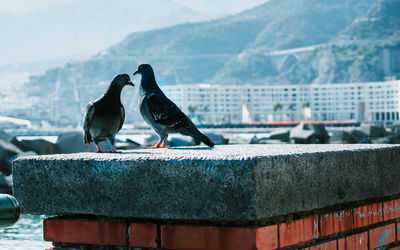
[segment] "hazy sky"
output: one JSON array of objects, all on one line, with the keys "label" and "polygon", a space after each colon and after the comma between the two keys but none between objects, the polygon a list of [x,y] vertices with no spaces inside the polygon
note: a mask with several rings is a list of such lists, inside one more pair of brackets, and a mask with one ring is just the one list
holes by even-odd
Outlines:
[{"label": "hazy sky", "polygon": [[67,58],[75,58],[91,56],[121,41],[130,33],[145,30],[154,29],[186,22],[195,22],[218,18],[223,16],[240,12],[260,4],[269,0],[144,0],[0,0],[0,52],[0,66],[21,63],[43,62],[55,59],[68,60]]},{"label": "hazy sky", "polygon": [[19,14],[38,10],[47,9],[53,6],[55,6],[63,4],[74,1],[74,0],[36,0],[0,0],[0,13],[6,13]]},{"label": "hazy sky", "polygon": [[[267,1],[269,0],[174,0],[174,1],[183,5],[205,13],[215,14],[216,13],[236,13],[241,11],[252,7]],[[77,0],[0,0],[0,13],[11,13],[15,14],[20,13],[24,13],[39,10],[47,9],[54,6],[61,5],[72,2]]]},{"label": "hazy sky", "polygon": [[231,14],[236,13],[255,6],[268,1],[269,0],[174,0],[181,4],[204,13],[213,14],[224,13]]}]

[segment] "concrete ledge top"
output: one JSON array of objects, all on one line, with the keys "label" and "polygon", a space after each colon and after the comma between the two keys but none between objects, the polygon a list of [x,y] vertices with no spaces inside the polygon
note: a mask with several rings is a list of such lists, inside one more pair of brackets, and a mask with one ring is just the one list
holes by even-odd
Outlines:
[{"label": "concrete ledge top", "polygon": [[125,151],[118,154],[100,153],[86,153],[64,154],[44,155],[25,157],[21,157],[16,161],[32,160],[45,161],[83,160],[82,161],[90,160],[103,161],[119,160],[122,161],[148,160],[160,160],[164,161],[179,160],[242,160],[260,158],[280,157],[322,153],[351,151],[376,150],[391,148],[400,148],[400,144],[399,146],[384,144],[309,144],[302,145],[278,144],[271,145],[252,144],[250,145],[240,145],[218,146],[213,148],[197,146],[191,147],[178,147],[166,149],[141,149]]},{"label": "concrete ledge top", "polygon": [[210,221],[217,223],[229,223],[254,224],[279,216],[313,210],[343,203],[354,202],[367,199],[400,194],[400,145],[348,145],[338,144],[336,145],[236,145],[218,146],[214,148],[196,147],[184,147],[168,149],[126,151],[120,154],[107,154],[87,153],[37,156],[20,158],[13,162],[14,195],[20,203],[23,213],[42,214],[91,214],[114,217],[171,220]]}]

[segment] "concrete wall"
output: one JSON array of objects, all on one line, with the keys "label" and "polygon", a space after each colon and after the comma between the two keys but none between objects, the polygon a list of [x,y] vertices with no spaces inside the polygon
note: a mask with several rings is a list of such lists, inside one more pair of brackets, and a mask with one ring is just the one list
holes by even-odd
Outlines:
[{"label": "concrete wall", "polygon": [[[22,213],[58,215],[75,215],[71,217],[56,217],[45,221],[45,239],[52,241],[63,247],[70,247],[76,244],[113,245],[143,247],[154,247],[180,249],[191,249],[197,244],[203,249],[235,249],[217,247],[224,245],[246,243],[241,249],[263,249],[285,247],[306,247],[324,244],[330,240],[331,247],[358,241],[367,234],[367,247],[374,246],[376,239],[371,237],[380,233],[393,230],[393,237],[382,243],[396,245],[396,226],[400,216],[400,146],[380,145],[230,145],[211,148],[196,147],[129,151],[119,154],[104,154],[88,153],[27,157],[16,160],[13,165],[14,185],[14,196],[20,201]],[[85,232],[84,227],[92,228],[95,235]],[[66,230],[75,231],[77,235],[65,234]],[[104,241],[108,236],[115,240]],[[134,243],[135,239],[146,243]]]}]

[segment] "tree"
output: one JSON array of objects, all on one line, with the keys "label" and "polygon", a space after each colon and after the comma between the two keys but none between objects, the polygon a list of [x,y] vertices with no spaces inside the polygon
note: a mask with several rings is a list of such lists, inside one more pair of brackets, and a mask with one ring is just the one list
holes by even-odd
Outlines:
[{"label": "tree", "polygon": [[189,105],[188,108],[189,113],[193,114],[194,115],[195,114],[197,110],[197,106],[193,106]]},{"label": "tree", "polygon": [[297,104],[292,103],[288,105],[288,109],[291,111],[293,111],[295,109],[296,105]]},{"label": "tree", "polygon": [[277,111],[282,109],[283,107],[283,105],[279,103],[275,104],[273,108],[274,112],[278,112]]},{"label": "tree", "polygon": [[304,102],[306,103],[302,103],[302,108],[310,108],[310,103],[308,102]]},{"label": "tree", "polygon": [[[283,106],[282,104],[278,103],[276,103],[273,108],[273,110],[276,114],[277,111],[282,110]],[[277,120],[276,117],[275,115],[275,120]],[[282,118],[278,119],[281,120],[281,119]]]},{"label": "tree", "polygon": [[[209,114],[208,116],[206,113],[210,112],[210,105],[208,104],[203,107],[203,111],[205,115],[206,119],[205,120],[205,122],[209,122],[210,120]],[[204,119],[203,115],[201,118],[202,121]]]},{"label": "tree", "polygon": [[296,104],[292,103],[288,105],[288,110],[291,111],[290,114],[290,120],[293,121],[294,121],[295,118],[293,117],[295,117],[293,111],[295,110],[296,106]]}]

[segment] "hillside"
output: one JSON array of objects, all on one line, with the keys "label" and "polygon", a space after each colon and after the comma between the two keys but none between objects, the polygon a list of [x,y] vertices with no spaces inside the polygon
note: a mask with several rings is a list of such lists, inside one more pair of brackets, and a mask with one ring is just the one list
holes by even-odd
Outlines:
[{"label": "hillside", "polygon": [[324,83],[347,82],[381,81],[393,77],[400,78],[400,0],[377,0],[370,8],[367,13],[354,20],[348,27],[341,32],[329,43],[314,50],[312,53],[304,55],[297,55],[296,63],[275,77],[268,80],[275,82],[302,83]]},{"label": "hillside", "polygon": [[[258,84],[291,83],[377,81],[397,74],[399,66],[394,58],[399,45],[397,41],[399,11],[395,9],[400,0],[331,0],[322,2],[318,0],[271,0],[271,1],[239,14],[207,22],[183,24],[166,28],[131,34],[119,43],[85,61],[72,63],[48,71],[43,75],[30,77],[30,94],[35,96],[53,93],[58,93],[57,107],[68,107],[61,115],[76,120],[80,119],[86,103],[103,92],[109,80],[116,74],[121,72],[132,73],[139,63],[149,63],[154,66],[159,83],[164,84],[207,82],[221,84],[240,84],[249,83]],[[38,110],[48,109],[43,113],[50,114],[55,101],[52,95],[48,99],[39,103]]]},{"label": "hillside", "polygon": [[[267,83],[275,83],[275,77],[281,81],[296,83],[289,80],[278,77],[289,67],[298,61],[298,53],[293,53],[287,50],[323,44],[327,43],[333,39],[359,16],[365,14],[373,1],[349,1],[345,0],[335,1],[306,1],[275,1],[271,4],[275,5],[273,9],[274,14],[272,19],[266,21],[263,29],[254,40],[250,42],[238,56],[226,64],[214,77],[214,82],[233,83],[240,84],[244,81],[260,84]],[[295,72],[308,75],[311,72]]]}]

